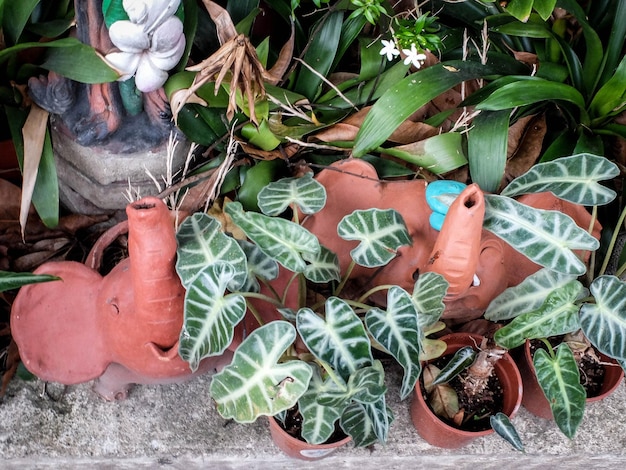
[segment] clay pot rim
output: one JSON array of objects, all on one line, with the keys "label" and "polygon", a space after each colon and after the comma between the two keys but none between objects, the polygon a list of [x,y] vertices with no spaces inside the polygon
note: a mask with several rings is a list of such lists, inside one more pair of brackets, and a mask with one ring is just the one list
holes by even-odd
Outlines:
[{"label": "clay pot rim", "polygon": [[[494,433],[494,429],[488,429],[481,431],[467,431],[449,424],[434,413],[424,398],[422,393],[421,386],[422,380],[421,375],[415,387],[415,397],[426,405],[426,411],[433,417],[440,421],[443,428],[460,436],[468,438],[476,438],[486,436]],[[503,356],[494,366],[499,380],[500,380],[500,375],[504,373],[502,369],[504,367],[500,361],[504,359],[513,366],[512,369],[518,385],[517,391],[513,390],[511,393],[517,393],[517,398],[514,406],[510,413],[505,413],[509,418],[513,419],[521,407],[523,392],[522,378],[515,362],[507,351]],[[478,334],[461,332],[462,333],[449,333],[437,339],[444,341],[448,346],[456,344],[452,341],[464,338],[469,338],[476,342],[478,346],[484,337]],[[432,362],[427,360],[425,363]],[[466,344],[462,343],[463,347]]]},{"label": "clay pot rim", "polygon": [[352,440],[351,436],[347,435],[343,438],[337,441],[329,442],[328,441],[322,444],[309,444],[306,440],[300,439],[295,437],[289,433],[281,426],[276,417],[272,416],[268,416],[269,426],[279,431],[283,435],[285,440],[292,443],[299,445],[314,447],[320,449],[330,449],[340,447],[347,444]]}]

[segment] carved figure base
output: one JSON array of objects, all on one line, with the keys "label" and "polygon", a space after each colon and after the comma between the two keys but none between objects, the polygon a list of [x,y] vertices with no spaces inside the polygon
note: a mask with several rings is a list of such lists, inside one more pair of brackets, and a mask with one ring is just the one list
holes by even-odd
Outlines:
[{"label": "carved figure base", "polygon": [[[63,131],[63,125],[52,117],[52,134],[54,154],[59,182],[60,200],[71,212],[91,215],[109,213],[124,209],[129,202],[125,197],[130,185],[133,191],[137,191],[142,197],[157,194],[158,190],[148,171],[157,181],[162,182],[162,176],[167,175],[167,141],[153,148],[132,153],[117,153],[107,147],[83,147]],[[172,164],[173,171],[184,166],[190,144],[185,141],[180,141],[176,148]]]}]

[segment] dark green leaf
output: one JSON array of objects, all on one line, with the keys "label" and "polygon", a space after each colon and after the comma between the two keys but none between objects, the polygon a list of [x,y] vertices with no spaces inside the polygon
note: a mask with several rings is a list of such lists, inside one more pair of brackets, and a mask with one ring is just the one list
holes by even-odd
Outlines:
[{"label": "dark green leaf", "polygon": [[484,192],[496,192],[504,175],[507,157],[508,132],[509,124],[509,110],[501,111],[483,111],[473,120],[471,129],[468,134],[468,155],[470,174],[473,182],[477,183]]},{"label": "dark green leaf", "polygon": [[[63,47],[47,46],[51,48],[46,54],[45,60],[41,66],[46,69],[57,73],[73,80],[84,83],[98,83],[111,82],[118,79],[119,75],[110,67],[106,63],[91,46],[83,44],[74,38],[67,38],[62,40],[54,41],[58,46],[64,40]],[[78,63],[82,65],[79,67],[75,66]]]},{"label": "dark green leaf", "polygon": [[379,147],[393,132],[404,121],[419,108],[450,88],[464,81],[489,75],[495,72],[493,68],[472,62],[450,61],[426,68],[405,78],[387,89],[373,106],[364,121],[356,137],[353,155],[359,157]]},{"label": "dark green leaf", "polygon": [[584,388],[580,383],[579,370],[571,350],[565,342],[558,346],[556,357],[552,358],[544,349],[538,349],[535,353],[533,361],[538,381],[550,405],[556,423],[560,430],[569,438],[573,438],[583,418],[586,400],[586,393]]},{"label": "dark green leaf", "polygon": [[512,445],[517,451],[524,451],[524,447],[520,437],[511,421],[507,415],[501,412],[498,413],[490,417],[490,424],[496,433]]},{"label": "dark green leaf", "polygon": [[33,11],[39,2],[39,0],[5,0],[2,6],[3,8],[2,29],[10,45],[17,43]]},{"label": "dark green leaf", "polygon": [[37,283],[48,282],[56,280],[61,280],[61,278],[50,275],[38,275],[27,273],[19,273],[3,271],[0,271],[0,292],[19,288],[25,285]]},{"label": "dark green leaf", "polygon": [[473,364],[478,353],[470,346],[465,346],[456,351],[454,355],[446,365],[442,368],[440,372],[430,385],[434,386],[448,382]]}]

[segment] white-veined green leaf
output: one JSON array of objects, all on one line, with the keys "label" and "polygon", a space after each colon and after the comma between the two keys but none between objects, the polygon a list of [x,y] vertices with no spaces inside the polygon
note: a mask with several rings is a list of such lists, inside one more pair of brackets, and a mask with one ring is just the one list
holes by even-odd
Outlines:
[{"label": "white-veined green leaf", "polygon": [[330,364],[344,380],[347,380],[354,371],[372,364],[373,359],[371,353],[370,342],[362,322],[349,305],[342,299],[335,297],[330,297],[326,302],[325,315],[324,319],[308,308],[301,308],[297,315],[297,328],[307,348],[319,359]]},{"label": "white-veined green leaf", "polygon": [[321,244],[319,253],[315,254],[303,253],[303,259],[309,263],[304,272],[304,276],[311,281],[317,283],[324,283],[332,281],[340,281],[341,277],[339,261],[337,255]]},{"label": "white-veined green leaf", "polygon": [[533,362],[538,381],[550,404],[554,419],[560,430],[569,438],[573,438],[583,418],[586,399],[586,393],[584,388],[580,383],[579,370],[571,350],[567,344],[563,343],[558,347],[554,360],[544,349],[538,349],[534,355]]},{"label": "white-veined green leaf", "polygon": [[244,317],[246,309],[246,302],[242,296],[234,294],[224,295],[235,274],[235,270],[231,264],[219,261],[204,268],[194,277],[185,294],[183,327],[180,334],[179,349],[179,354],[184,360],[188,361],[192,370],[196,370],[199,363],[203,358],[222,354],[232,341],[234,328]]},{"label": "white-veined green leaf", "polygon": [[361,368],[357,370],[350,376],[345,389],[340,389],[329,391],[318,395],[318,401],[321,405],[332,406],[337,408],[344,407],[351,401],[367,404],[377,402],[379,398],[385,394],[386,390],[384,383],[384,370],[380,361],[374,361],[373,365]]},{"label": "white-veined green leaf", "polygon": [[[318,403],[318,397],[326,392],[337,391],[341,388],[336,381],[329,377],[325,380],[321,377],[319,366],[313,366],[314,372],[308,389],[298,401],[298,408],[303,418],[302,427],[302,436],[309,444],[323,444],[330,438],[335,431],[335,424],[340,417],[348,403],[347,401],[344,406],[325,406]],[[343,382],[341,378],[337,377],[337,380]],[[345,383],[341,384],[345,387]]]},{"label": "white-veined green leaf", "polygon": [[596,304],[586,303],[582,305],[580,317],[581,326],[585,335],[597,349],[609,356],[622,361],[626,360],[626,345],[624,339],[626,335],[626,283],[615,276],[608,276],[604,275],[595,279],[590,286],[590,290],[595,299]]},{"label": "white-veined green leaf", "polygon": [[557,272],[565,274],[580,275],[585,274],[586,266],[572,250],[596,250],[599,246],[599,242],[582,228],[578,227],[572,218],[558,211],[542,210],[525,205],[507,197],[495,195],[485,195],[486,208],[484,222],[484,228],[490,231],[505,241],[518,251],[536,263]]},{"label": "white-veined green leaf", "polygon": [[276,217],[271,217],[250,211],[245,212],[239,202],[232,202],[227,204],[224,210],[233,220],[262,251],[289,270],[295,272],[303,272],[306,268],[306,264],[302,257],[302,253],[309,253],[314,254],[320,252],[320,244],[316,237],[304,228],[290,221]]},{"label": "white-veined green leaf", "polygon": [[360,447],[372,445],[378,441],[384,443],[386,442],[389,428],[393,420],[393,415],[390,409],[386,405],[384,394],[378,401],[372,404],[366,404],[354,402],[345,410],[340,420],[340,424],[344,432],[352,437],[355,447]]},{"label": "white-veined green leaf", "polygon": [[511,197],[524,194],[550,191],[558,197],[576,204],[591,206],[596,205],[603,205],[612,201],[616,195],[615,191],[600,184],[599,181],[611,179],[619,175],[620,171],[616,165],[604,157],[586,153],[561,158],[548,162],[536,164],[528,171],[514,180],[502,191],[501,195]]},{"label": "white-veined green leaf", "polygon": [[418,313],[418,326],[422,329],[429,327],[436,323],[440,318],[445,308],[443,300],[447,292],[449,284],[443,276],[437,273],[431,272],[425,272],[420,275],[414,286],[412,300]]},{"label": "white-veined green leaf", "polygon": [[523,452],[524,448],[523,444],[519,435],[513,424],[509,418],[505,413],[499,412],[494,415],[490,416],[490,424],[492,428],[497,434],[508,442],[517,450]]},{"label": "white-veined green leaf", "polygon": [[340,221],[337,227],[337,231],[340,237],[346,240],[356,240],[360,241],[359,245],[351,251],[351,255],[355,262],[366,267],[376,267],[385,265],[394,258],[399,247],[403,245],[411,245],[412,241],[401,215],[393,209],[384,210],[373,208],[365,210],[357,210],[346,216]]},{"label": "white-veined green leaf", "polygon": [[218,412],[225,418],[231,418],[241,423],[253,422],[261,415],[271,416],[294,406],[307,389],[312,375],[312,367],[304,362],[296,360],[283,363],[277,363],[296,338],[295,328],[290,323],[283,321],[273,321],[253,331],[236,350],[232,362],[221,371],[212,377],[210,392],[217,405]]},{"label": "white-veined green leaf", "polygon": [[494,333],[494,339],[498,345],[508,349],[512,349],[524,343],[525,339],[544,338],[564,334],[577,330],[580,326],[578,311],[580,307],[575,303],[585,291],[583,286],[578,280],[572,280],[550,293],[540,308],[518,316],[508,324]]},{"label": "white-veined green leaf", "polygon": [[387,311],[376,308],[372,308],[367,314],[365,318],[367,329],[377,342],[381,344],[398,362],[403,367],[404,373],[400,394],[402,401],[412,393],[421,372],[420,353],[420,346],[423,335],[418,324],[418,313],[410,295],[398,286],[394,286],[389,289],[387,297]]},{"label": "white-veined green leaf", "polygon": [[254,244],[246,240],[236,240],[245,254],[247,259],[247,274],[246,281],[240,290],[246,292],[260,292],[260,286],[257,277],[267,280],[273,280],[277,278],[279,272],[278,263],[264,253]]},{"label": "white-veined green leaf", "polygon": [[554,290],[557,290],[570,281],[576,276],[560,274],[545,268],[544,268],[529,276],[516,286],[510,287],[505,290],[497,297],[491,301],[484,315],[487,320],[494,321],[499,321],[511,319],[523,313],[537,309],[544,303],[548,294]]},{"label": "white-veined green leaf", "polygon": [[297,205],[304,214],[314,214],[323,208],[326,202],[326,191],[323,185],[313,178],[312,172],[299,177],[285,178],[271,183],[263,188],[257,195],[259,207],[264,214],[271,216],[276,216],[281,214],[292,204]]},{"label": "white-veined green leaf", "polygon": [[183,220],[176,235],[178,245],[177,254],[176,269],[183,285],[187,287],[200,270],[209,265],[219,261],[227,262],[234,267],[234,275],[228,290],[239,290],[243,285],[247,276],[246,256],[235,240],[222,232],[220,222],[212,217],[202,213],[197,213]]}]

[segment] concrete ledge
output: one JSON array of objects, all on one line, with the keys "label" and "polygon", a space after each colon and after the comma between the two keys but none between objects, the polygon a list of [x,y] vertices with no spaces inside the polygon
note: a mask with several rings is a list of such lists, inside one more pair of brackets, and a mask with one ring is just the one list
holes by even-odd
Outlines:
[{"label": "concrete ledge", "polygon": [[[408,411],[409,401],[397,402],[399,375],[389,377],[391,405],[396,418],[386,446],[378,445],[371,449],[355,449],[350,445],[321,461],[309,463],[289,459],[273,445],[265,419],[250,425],[227,422],[218,415],[207,392],[211,377],[203,376],[185,384],[135,387],[128,400],[118,403],[107,403],[98,398],[87,384],[68,387],[57,401],[41,395],[42,382],[14,380],[0,408],[0,460],[4,469],[23,468],[79,468],[118,469],[168,468],[189,470],[195,468],[238,469],[248,468],[303,469],[325,467],[334,469],[353,468],[384,470],[410,468],[461,468],[500,469],[523,465],[525,469],[556,465],[560,468],[609,468],[626,463],[626,389],[622,383],[615,393],[602,402],[589,405],[583,422],[574,440],[570,441],[560,433],[553,422],[534,417],[522,408],[514,421],[526,447],[525,455],[515,451],[496,435],[482,438],[459,450],[446,450],[432,447],[420,438],[411,423]],[[51,394],[60,393],[64,387],[52,385]]]}]

